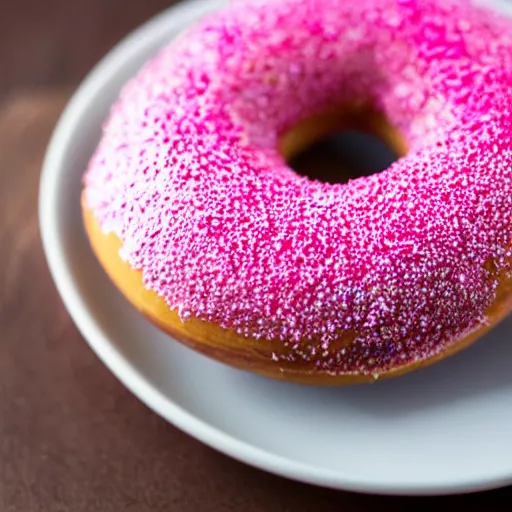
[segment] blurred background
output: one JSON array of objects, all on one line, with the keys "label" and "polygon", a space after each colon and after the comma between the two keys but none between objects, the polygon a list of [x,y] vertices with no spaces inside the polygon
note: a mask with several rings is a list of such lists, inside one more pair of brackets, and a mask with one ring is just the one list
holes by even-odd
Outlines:
[{"label": "blurred background", "polygon": [[176,0],[138,0],[134,1],[118,0],[0,0],[0,95],[26,88],[68,88],[76,86],[96,62],[117,42],[131,30],[153,15],[176,2]]}]

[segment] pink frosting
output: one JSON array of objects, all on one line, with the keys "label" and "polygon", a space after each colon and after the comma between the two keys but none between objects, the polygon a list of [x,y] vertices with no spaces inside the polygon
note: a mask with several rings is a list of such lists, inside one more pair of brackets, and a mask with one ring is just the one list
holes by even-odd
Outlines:
[{"label": "pink frosting", "polygon": [[[105,232],[114,232],[122,241],[121,257],[142,272],[145,285],[159,294],[185,320],[194,316],[258,339],[280,339],[283,353],[272,355],[275,362],[316,360],[319,370],[335,373],[361,373],[378,376],[384,370],[434,356],[466,333],[488,322],[485,312],[495,297],[497,284],[485,265],[492,260],[497,271],[508,271],[512,213],[512,153],[511,149],[512,25],[490,13],[453,0],[252,0],[238,3],[203,20],[157,54],[124,88],[105,126],[103,137],[85,175],[86,200]],[[335,185],[313,181],[291,170],[276,149],[279,137],[300,120],[331,105],[363,99],[374,103],[403,134],[411,151],[382,173]],[[351,346],[339,347],[334,341],[347,331],[357,334]]]}]

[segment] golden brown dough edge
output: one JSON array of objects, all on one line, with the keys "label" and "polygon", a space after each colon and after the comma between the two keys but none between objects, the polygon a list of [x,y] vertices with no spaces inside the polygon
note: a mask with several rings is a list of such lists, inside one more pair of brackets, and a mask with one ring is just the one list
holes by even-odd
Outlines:
[{"label": "golden brown dough edge", "polygon": [[[274,379],[310,385],[328,385],[335,386],[371,382],[376,379],[372,375],[354,374],[341,374],[335,375],[316,369],[314,360],[304,363],[295,363],[277,362],[272,359],[272,353],[283,354],[283,344],[276,340],[249,339],[210,323],[193,318],[182,322],[176,311],[170,310],[165,301],[155,292],[145,288],[140,272],[133,269],[119,257],[120,240],[116,235],[103,233],[91,210],[86,207],[82,197],[82,211],[86,232],[93,250],[101,265],[114,284],[132,305],[163,331],[187,346],[211,358],[237,368],[259,374]],[[512,283],[510,279],[501,278],[495,301],[486,313],[489,319],[488,324],[455,341],[443,352],[427,359],[398,367],[380,374],[379,379],[394,377],[428,366],[449,356],[469,346],[509,314],[512,308]],[[335,343],[342,345],[352,342],[353,335],[348,335],[341,339]]]}]

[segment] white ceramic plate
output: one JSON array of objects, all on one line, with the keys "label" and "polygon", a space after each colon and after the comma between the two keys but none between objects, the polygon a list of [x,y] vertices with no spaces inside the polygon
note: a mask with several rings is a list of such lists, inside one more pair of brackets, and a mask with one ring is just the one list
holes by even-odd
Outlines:
[{"label": "white ceramic plate", "polygon": [[79,201],[81,175],[100,135],[100,126],[122,85],[155,50],[196,18],[223,3],[216,0],[200,1],[180,5],[161,14],[124,40],[95,69],[74,96],[58,124],[45,160],[40,193],[40,218],[45,251],[55,283],[78,328],[102,360],[129,389],[158,414],[201,441],[233,457],[276,474],[319,485],[366,492],[402,494],[436,494],[476,491],[512,483],[512,318],[467,351],[426,370],[394,380],[361,387],[322,389],[279,383],[231,369],[196,354],[153,328],[122,299],[94,259],[82,229]]}]

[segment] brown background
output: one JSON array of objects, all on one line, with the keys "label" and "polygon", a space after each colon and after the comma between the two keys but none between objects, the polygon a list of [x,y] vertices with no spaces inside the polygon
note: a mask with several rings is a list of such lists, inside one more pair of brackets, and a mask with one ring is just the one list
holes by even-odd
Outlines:
[{"label": "brown background", "polygon": [[485,509],[510,508],[511,489],[459,497],[437,498],[387,498],[331,491],[291,482],[242,465],[206,447],[159,419],[121,386],[92,353],[68,317],[50,279],[42,253],[36,215],[38,181],[42,157],[52,129],[70,93],[95,62],[127,32],[172,2],[161,0],[0,0],[0,512],[17,511],[188,511],[192,512],[215,511],[372,511],[384,507],[403,510],[422,505],[473,506]]}]

